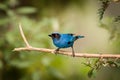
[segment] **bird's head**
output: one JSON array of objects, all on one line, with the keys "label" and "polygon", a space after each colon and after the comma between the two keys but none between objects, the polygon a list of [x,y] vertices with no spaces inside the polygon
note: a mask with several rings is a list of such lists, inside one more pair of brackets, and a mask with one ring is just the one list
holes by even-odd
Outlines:
[{"label": "bird's head", "polygon": [[59,40],[60,36],[60,34],[58,33],[53,33],[49,35],[47,36],[49,36],[53,39],[55,39]]}]

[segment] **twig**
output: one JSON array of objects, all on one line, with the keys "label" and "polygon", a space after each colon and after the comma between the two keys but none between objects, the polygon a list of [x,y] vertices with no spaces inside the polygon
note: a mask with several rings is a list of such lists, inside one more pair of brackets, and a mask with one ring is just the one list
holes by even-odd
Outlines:
[{"label": "twig", "polygon": [[[54,49],[38,48],[30,46],[25,36],[24,35],[21,25],[20,23],[19,25],[20,33],[26,45],[26,47],[15,48],[13,51],[33,51],[46,52],[51,54],[52,53],[53,55]],[[112,58],[119,59],[120,57],[120,55],[118,54],[98,54],[84,53],[75,53],[75,57],[79,57],[90,58]],[[72,56],[72,52],[61,51],[61,50],[56,53],[64,55]]]},{"label": "twig", "polygon": [[21,23],[19,23],[19,27],[20,33],[26,45],[26,47],[31,47],[28,42],[25,36],[22,28]]}]

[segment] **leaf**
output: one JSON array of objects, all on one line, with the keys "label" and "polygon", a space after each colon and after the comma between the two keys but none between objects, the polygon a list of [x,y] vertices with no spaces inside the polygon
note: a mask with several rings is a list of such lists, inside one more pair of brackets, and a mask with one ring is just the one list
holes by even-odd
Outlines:
[{"label": "leaf", "polygon": [[0,3],[0,9],[5,10],[7,10],[7,5]]},{"label": "leaf", "polygon": [[36,8],[32,7],[21,7],[17,9],[17,12],[21,14],[31,14],[36,12],[38,10]]},{"label": "leaf", "polygon": [[100,20],[102,20],[105,12],[109,5],[110,1],[108,0],[100,0],[101,4],[100,9],[98,9],[99,19]]},{"label": "leaf", "polygon": [[114,23],[115,22],[116,22],[120,21],[120,16],[119,16],[115,17]]},{"label": "leaf", "polygon": [[47,67],[47,71],[49,72],[51,76],[53,76],[58,79],[62,79],[63,80],[64,78],[64,77],[59,71],[52,67]]},{"label": "leaf", "polygon": [[0,21],[0,25],[4,25],[8,23],[9,21],[9,19],[7,18],[1,18]]},{"label": "leaf", "polygon": [[90,71],[89,69],[88,76],[90,78],[91,78],[93,74],[94,69],[93,67]]},{"label": "leaf", "polygon": [[4,68],[3,67],[3,64],[1,60],[0,61],[0,69]]},{"label": "leaf", "polygon": [[94,68],[92,68],[88,73],[88,77],[91,78],[91,77],[95,77],[96,73],[97,70]]},{"label": "leaf", "polygon": [[40,72],[41,71],[37,70],[36,71],[32,73],[32,80],[40,80],[41,76],[40,77]]},{"label": "leaf", "polygon": [[106,62],[110,65],[108,66],[114,67],[118,67],[118,64],[112,61],[108,61]]},{"label": "leaf", "polygon": [[21,61],[23,62],[16,60],[12,61],[9,63],[13,66],[16,66],[20,68],[26,68],[30,66],[31,64],[31,62],[29,61]]}]

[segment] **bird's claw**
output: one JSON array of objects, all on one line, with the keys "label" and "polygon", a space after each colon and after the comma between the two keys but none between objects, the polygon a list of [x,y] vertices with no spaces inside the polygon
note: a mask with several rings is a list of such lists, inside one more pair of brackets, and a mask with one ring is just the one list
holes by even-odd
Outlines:
[{"label": "bird's claw", "polygon": [[57,54],[57,52],[59,51],[56,50],[52,51],[52,53]]},{"label": "bird's claw", "polygon": [[73,54],[72,57],[75,57],[75,54]]}]

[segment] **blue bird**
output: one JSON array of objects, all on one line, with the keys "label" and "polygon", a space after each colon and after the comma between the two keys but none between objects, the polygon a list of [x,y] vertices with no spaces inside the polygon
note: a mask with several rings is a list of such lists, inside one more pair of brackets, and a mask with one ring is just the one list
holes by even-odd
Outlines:
[{"label": "blue bird", "polygon": [[55,32],[53,33],[52,33],[49,35],[47,36],[50,36],[52,39],[55,46],[58,47],[55,51],[56,54],[57,50],[58,52],[60,48],[67,48],[71,47],[72,49],[72,54],[73,58],[75,55],[73,45],[76,40],[80,38],[84,38],[84,36],[80,36],[80,35],[75,36],[74,34],[70,33],[66,34],[62,34]]}]

